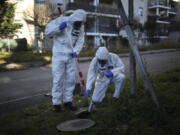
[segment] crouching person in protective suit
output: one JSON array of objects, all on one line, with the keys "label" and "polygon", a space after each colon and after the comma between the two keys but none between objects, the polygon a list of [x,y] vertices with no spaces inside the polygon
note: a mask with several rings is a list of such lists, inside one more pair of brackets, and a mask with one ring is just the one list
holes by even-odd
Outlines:
[{"label": "crouching person in protective suit", "polygon": [[113,98],[119,98],[120,94],[122,90],[124,79],[125,81],[124,69],[125,67],[119,56],[113,53],[109,53],[106,47],[99,47],[99,48],[96,53],[96,55],[91,62],[90,65],[87,77],[86,90],[84,96],[87,97],[89,96],[91,91],[94,84],[95,82],[95,88],[93,92],[92,98],[92,102],[95,103],[102,102],[105,96],[109,83],[112,82],[115,84],[115,90],[113,96]]}]

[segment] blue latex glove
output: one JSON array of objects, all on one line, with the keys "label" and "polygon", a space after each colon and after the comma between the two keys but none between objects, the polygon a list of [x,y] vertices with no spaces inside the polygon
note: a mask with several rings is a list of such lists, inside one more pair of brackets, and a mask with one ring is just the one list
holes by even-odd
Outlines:
[{"label": "blue latex glove", "polygon": [[88,98],[90,94],[90,90],[86,90],[85,94],[84,92],[84,97]]},{"label": "blue latex glove", "polygon": [[59,29],[61,30],[65,29],[67,27],[67,23],[66,22],[62,22],[61,24],[60,22]]},{"label": "blue latex glove", "polygon": [[78,53],[74,52],[72,53],[71,54],[72,59],[73,58],[77,58],[77,54]]},{"label": "blue latex glove", "polygon": [[113,77],[113,73],[110,71],[109,71],[105,73],[105,76],[109,78]]}]

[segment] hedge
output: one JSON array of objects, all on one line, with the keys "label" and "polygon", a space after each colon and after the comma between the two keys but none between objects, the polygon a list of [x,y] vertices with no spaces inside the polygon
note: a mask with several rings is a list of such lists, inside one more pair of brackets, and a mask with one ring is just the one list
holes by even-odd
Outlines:
[{"label": "hedge", "polygon": [[14,52],[27,51],[28,49],[27,45],[27,41],[26,38],[21,38],[17,39],[0,39],[0,51],[3,52],[7,52],[9,51]]}]

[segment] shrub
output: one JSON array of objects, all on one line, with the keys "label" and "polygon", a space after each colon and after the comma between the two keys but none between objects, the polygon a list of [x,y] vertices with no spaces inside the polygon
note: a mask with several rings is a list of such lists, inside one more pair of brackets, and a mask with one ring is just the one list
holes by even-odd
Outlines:
[{"label": "shrub", "polygon": [[17,45],[17,46],[14,51],[16,52],[23,51],[27,51],[28,50],[27,46],[27,42],[26,38],[21,38],[23,39],[16,39]]},{"label": "shrub", "polygon": [[27,42],[26,38],[21,38],[23,39],[1,39],[0,42],[0,51],[6,52],[10,50],[10,51],[14,52],[27,51]]},{"label": "shrub", "polygon": [[121,37],[119,37],[120,39],[121,44],[125,47],[128,47],[128,42],[127,38]]}]

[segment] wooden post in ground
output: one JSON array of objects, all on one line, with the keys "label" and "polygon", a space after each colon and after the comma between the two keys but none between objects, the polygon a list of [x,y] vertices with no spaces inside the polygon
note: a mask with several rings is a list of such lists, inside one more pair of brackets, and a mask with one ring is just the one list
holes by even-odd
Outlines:
[{"label": "wooden post in ground", "polygon": [[129,43],[129,46],[132,52],[135,57],[135,59],[139,67],[140,71],[140,73],[147,86],[149,92],[153,100],[158,107],[159,107],[159,103],[155,93],[152,85],[148,77],[148,75],[145,69],[144,64],[138,49],[136,44],[134,34],[130,26],[129,25],[128,19],[125,13],[121,0],[116,0],[116,1],[118,8],[119,13],[121,17],[122,24],[124,25],[124,28],[127,34]]},{"label": "wooden post in ground", "polygon": [[[136,94],[136,63],[135,58],[131,49],[130,47],[130,92],[131,96],[135,96]],[[133,3],[134,5],[134,0],[128,0],[128,3],[129,7],[128,5],[129,22],[131,26],[133,24],[133,20],[134,16],[133,18],[134,14],[133,16],[134,12],[134,7]]]}]

